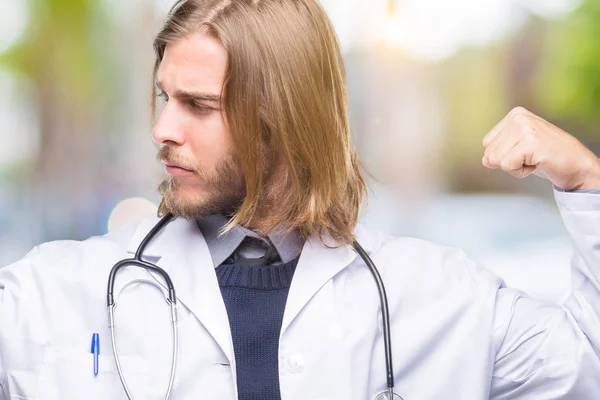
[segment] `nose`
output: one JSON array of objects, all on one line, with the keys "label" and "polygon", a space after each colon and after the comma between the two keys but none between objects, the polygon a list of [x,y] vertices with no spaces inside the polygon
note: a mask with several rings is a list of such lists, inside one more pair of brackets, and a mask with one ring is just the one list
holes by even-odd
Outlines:
[{"label": "nose", "polygon": [[170,102],[165,107],[161,113],[152,131],[153,140],[159,144],[166,145],[182,145],[184,142],[184,136],[175,105]]}]

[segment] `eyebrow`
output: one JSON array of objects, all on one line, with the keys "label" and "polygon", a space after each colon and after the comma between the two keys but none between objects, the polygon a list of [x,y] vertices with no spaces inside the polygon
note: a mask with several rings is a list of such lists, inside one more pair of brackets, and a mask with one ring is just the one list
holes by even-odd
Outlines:
[{"label": "eyebrow", "polygon": [[[221,97],[218,95],[196,92],[181,90],[177,90],[171,95],[178,98],[199,101],[203,101],[219,103],[221,102]],[[161,82],[156,82],[156,86],[160,91],[164,91],[163,87]]]}]

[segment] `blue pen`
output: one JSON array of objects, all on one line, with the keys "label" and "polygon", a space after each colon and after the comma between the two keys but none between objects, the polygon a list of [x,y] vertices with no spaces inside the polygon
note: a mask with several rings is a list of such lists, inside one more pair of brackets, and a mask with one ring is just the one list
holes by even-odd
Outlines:
[{"label": "blue pen", "polygon": [[100,342],[99,335],[98,333],[94,333],[92,337],[91,347],[91,351],[89,352],[93,353],[94,357],[93,356],[94,364],[93,366],[94,370],[94,375],[97,376],[98,374],[99,357],[100,349]]}]

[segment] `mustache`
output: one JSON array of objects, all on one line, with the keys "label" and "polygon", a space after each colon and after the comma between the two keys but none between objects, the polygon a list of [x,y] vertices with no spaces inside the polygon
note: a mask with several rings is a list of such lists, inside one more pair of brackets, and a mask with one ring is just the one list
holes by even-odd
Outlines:
[{"label": "mustache", "polygon": [[182,168],[202,174],[194,164],[189,162],[182,157],[172,147],[166,146],[162,146],[157,155],[157,160],[166,162],[166,163],[178,165]]}]

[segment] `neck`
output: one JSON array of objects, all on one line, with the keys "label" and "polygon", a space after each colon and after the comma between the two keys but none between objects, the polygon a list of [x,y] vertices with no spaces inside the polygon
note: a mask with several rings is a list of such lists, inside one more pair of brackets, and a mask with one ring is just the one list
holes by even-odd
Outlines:
[{"label": "neck", "polygon": [[[278,226],[273,226],[277,223],[272,218],[273,212],[271,211],[277,207],[282,207],[285,200],[284,191],[287,186],[287,170],[284,165],[280,163],[278,167],[274,171],[267,179],[266,188],[264,195],[264,199],[257,208],[253,218],[249,223],[244,225],[245,228],[261,232],[267,232],[274,229],[280,230]],[[287,231],[284,227],[283,232]]]}]

